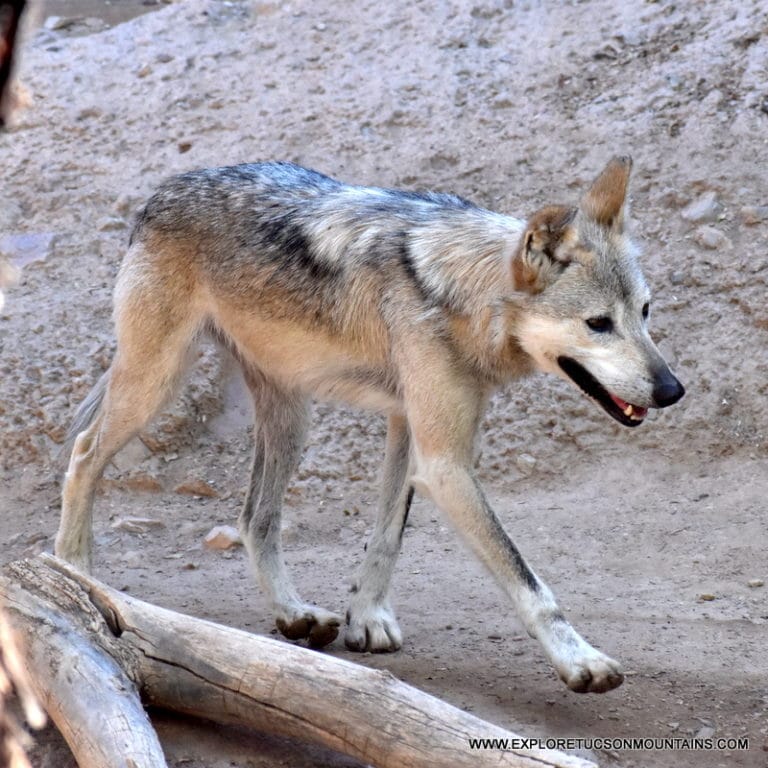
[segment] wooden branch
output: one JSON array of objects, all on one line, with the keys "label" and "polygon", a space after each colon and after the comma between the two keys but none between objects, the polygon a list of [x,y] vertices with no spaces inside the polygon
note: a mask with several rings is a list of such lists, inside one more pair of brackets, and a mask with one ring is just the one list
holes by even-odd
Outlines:
[{"label": "wooden branch", "polygon": [[18,638],[7,621],[4,610],[0,609],[0,765],[9,768],[31,768],[24,750],[30,743],[29,737],[6,707],[6,700],[14,692],[18,698],[27,723],[34,728],[42,728],[46,722],[45,715],[34,696],[19,650]]},{"label": "wooden branch", "polygon": [[[224,723],[236,724],[320,744],[380,768],[502,768],[595,768],[585,760],[548,750],[469,750],[469,738],[513,739],[518,737],[403,683],[389,673],[370,669],[326,655],[162,609],[114,590],[45,554],[36,560],[11,563],[0,580],[0,595],[7,592],[10,611],[32,643],[27,662],[42,701],[75,753],[81,768],[110,765],[143,768],[165,766],[157,741],[139,703],[138,690],[145,703]],[[107,712],[101,726],[93,727],[93,713]],[[110,758],[98,763],[96,752]]]},{"label": "wooden branch", "polygon": [[80,768],[163,768],[167,765],[157,737],[137,694],[134,657],[117,643],[102,615],[79,584],[39,559],[13,563],[4,570],[8,578],[0,580],[0,593],[5,599],[9,615],[21,637],[27,669],[37,697],[66,740]]}]

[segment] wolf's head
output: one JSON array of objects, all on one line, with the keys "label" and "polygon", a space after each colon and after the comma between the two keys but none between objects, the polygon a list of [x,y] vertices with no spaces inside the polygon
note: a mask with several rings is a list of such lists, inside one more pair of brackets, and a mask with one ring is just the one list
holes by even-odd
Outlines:
[{"label": "wolf's head", "polygon": [[565,377],[603,407],[608,414],[625,426],[638,426],[645,418],[648,408],[663,408],[676,402],[684,395],[684,387],[672,373],[649,335],[650,293],[636,259],[637,250],[626,230],[627,189],[632,162],[629,157],[617,157],[610,162],[582,198],[578,207],[551,206],[538,211],[528,222],[511,265],[516,289],[528,294],[519,330],[519,342],[540,369]]}]

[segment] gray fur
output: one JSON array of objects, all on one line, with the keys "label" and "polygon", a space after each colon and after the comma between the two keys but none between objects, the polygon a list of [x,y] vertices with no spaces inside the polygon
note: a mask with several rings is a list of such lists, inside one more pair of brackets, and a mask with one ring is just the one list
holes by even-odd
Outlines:
[{"label": "gray fur", "polygon": [[78,408],[62,444],[57,455],[70,456],[77,436],[90,426],[100,409],[109,384],[109,371],[106,371],[99,379],[95,385]]},{"label": "gray fur", "polygon": [[460,312],[467,303],[477,299],[473,281],[458,281],[427,256],[438,248],[441,261],[496,258],[500,269],[519,236],[521,221],[482,209],[455,195],[352,186],[289,163],[261,163],[198,171],[171,178],[158,189],[138,218],[130,241],[139,243],[150,234],[196,241],[196,265],[215,286],[230,292],[251,294],[252,286],[266,280],[280,287],[315,319],[338,329],[340,321],[336,308],[343,305],[345,292],[352,290],[361,270],[379,271],[397,269],[399,280],[415,282],[428,309],[440,305]]}]

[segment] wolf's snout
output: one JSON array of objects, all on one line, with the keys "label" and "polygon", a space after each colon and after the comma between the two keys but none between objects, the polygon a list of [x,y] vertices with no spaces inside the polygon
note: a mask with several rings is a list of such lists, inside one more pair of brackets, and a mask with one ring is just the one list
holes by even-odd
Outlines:
[{"label": "wolf's snout", "polygon": [[672,405],[680,400],[685,393],[685,389],[679,380],[670,372],[666,372],[665,376],[659,378],[654,386],[653,397],[657,407],[662,408]]}]

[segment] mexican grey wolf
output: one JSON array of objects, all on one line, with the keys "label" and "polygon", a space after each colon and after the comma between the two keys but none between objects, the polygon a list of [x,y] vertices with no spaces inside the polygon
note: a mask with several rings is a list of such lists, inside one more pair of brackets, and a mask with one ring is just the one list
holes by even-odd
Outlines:
[{"label": "mexican grey wolf", "polygon": [[256,409],[255,451],[251,481],[239,524],[251,560],[283,635],[322,647],[338,636],[340,617],[301,600],[287,572],[280,541],[282,500],[308,431],[308,398],[341,401],[387,413],[388,427],[377,520],[349,604],[344,635],[349,649],[392,652],[401,646],[401,633],[387,594],[414,488],[433,499],[508,593],[528,632],[539,640],[560,677],[574,691],[604,692],[623,682],[619,664],[589,645],[568,623],[550,590],[526,563],[488,503],[473,470],[475,434],[490,393],[502,384],[541,369],[566,377],[622,425],[639,426],[650,408],[662,408],[678,401],[685,391],[654,346],[647,329],[649,293],[625,227],[630,158],[615,158],[607,166],[575,207],[548,206],[525,221],[485,210],[455,195],[350,186],[290,163],[250,164],[185,173],[162,184],[139,216],[115,288],[116,355],[110,367],[81,407],[72,430],[74,444],[64,486],[56,554],[87,570],[91,565],[93,497],[96,483],[110,457],[138,433],[176,389],[191,346],[203,331],[212,332],[239,360]]}]

